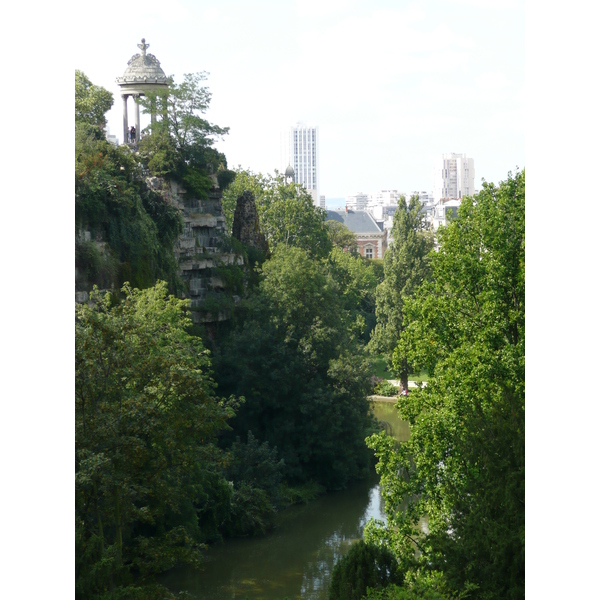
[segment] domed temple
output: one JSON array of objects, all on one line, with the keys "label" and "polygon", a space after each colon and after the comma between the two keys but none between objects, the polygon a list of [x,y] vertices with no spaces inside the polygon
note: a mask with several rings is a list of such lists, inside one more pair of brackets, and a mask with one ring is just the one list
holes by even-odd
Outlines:
[{"label": "domed temple", "polygon": [[[141,54],[137,53],[128,61],[128,65],[122,77],[118,77],[116,81],[120,88],[123,101],[123,127],[124,143],[127,143],[129,134],[128,111],[128,98],[133,96],[135,107],[135,143],[140,141],[140,122],[139,97],[150,91],[166,90],[168,86],[168,79],[155,56],[146,52],[149,46],[143,37],[139,46]],[[156,119],[156,106],[151,113],[151,122],[154,123]]]}]

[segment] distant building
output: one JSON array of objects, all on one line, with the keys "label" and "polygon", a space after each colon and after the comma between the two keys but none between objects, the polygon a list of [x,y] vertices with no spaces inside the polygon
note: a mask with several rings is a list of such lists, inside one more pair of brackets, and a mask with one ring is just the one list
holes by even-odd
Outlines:
[{"label": "distant building", "polygon": [[441,198],[460,199],[465,196],[471,196],[475,194],[474,176],[475,178],[474,160],[463,154],[448,153],[450,154],[443,154],[441,159],[437,160],[434,169],[434,184],[433,194],[436,204]]},{"label": "distant building", "polygon": [[435,203],[435,201],[433,193],[422,191],[411,191],[406,197],[408,201],[413,195],[418,195],[420,201],[422,205],[430,205]]},{"label": "distant building", "polygon": [[359,253],[366,258],[382,258],[384,253],[387,248],[387,234],[386,230],[381,228],[369,213],[365,211],[355,211],[348,209],[343,211],[327,210],[327,219],[337,221],[342,223],[351,231],[355,234]]},{"label": "distant building", "polygon": [[320,195],[320,206],[322,209],[326,209],[326,199],[325,195]]},{"label": "distant building", "polygon": [[369,198],[368,194],[362,192],[355,194],[346,196],[346,209],[356,211],[362,211],[366,208]]},{"label": "distant building", "polygon": [[116,135],[110,133],[110,129],[107,124],[105,131],[105,136],[107,141],[115,145],[119,145],[118,139],[117,139]]},{"label": "distant building", "polygon": [[300,184],[310,193],[315,206],[320,206],[319,183],[320,176],[319,165],[319,142],[318,127],[307,125],[299,122],[282,133],[281,156],[281,169],[284,173],[289,165],[294,171],[294,182]]},{"label": "distant building", "polygon": [[399,198],[402,194],[396,190],[381,190],[368,195],[368,206],[388,206],[396,204],[397,205]]},{"label": "distant building", "polygon": [[457,216],[458,207],[460,206],[461,200],[452,198],[453,199],[448,198],[446,199],[442,199],[435,205],[431,214],[433,230],[437,231],[440,226],[446,226],[450,220],[452,218]]}]

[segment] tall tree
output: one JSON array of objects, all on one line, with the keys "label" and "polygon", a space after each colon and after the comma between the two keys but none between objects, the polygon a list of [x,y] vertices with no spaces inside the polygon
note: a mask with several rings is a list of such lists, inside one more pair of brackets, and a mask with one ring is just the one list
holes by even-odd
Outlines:
[{"label": "tall tree", "polygon": [[[524,486],[525,266],[525,173],[521,170],[497,186],[485,183],[476,198],[464,197],[456,219],[438,233],[440,248],[432,257],[432,276],[404,306],[404,328],[393,360],[407,360],[430,370],[428,385],[400,401],[400,417],[410,421],[411,438],[398,449],[382,435],[372,437],[368,442],[376,451],[388,518],[387,530],[371,528],[370,538],[385,539],[405,565],[442,571],[452,590],[459,591],[470,585],[478,586],[477,599],[520,599],[524,597]],[[427,528],[421,527],[422,519],[427,519]]]},{"label": "tall tree", "polygon": [[153,597],[149,594],[136,595],[134,588],[153,583],[152,576],[180,563],[199,564],[201,543],[207,537],[202,530],[202,515],[220,503],[228,503],[229,485],[218,472],[224,457],[215,444],[216,435],[226,427],[226,420],[234,415],[231,404],[218,399],[210,375],[210,362],[199,338],[188,335],[186,331],[191,322],[184,312],[186,302],[167,296],[167,285],[162,281],[154,287],[143,291],[124,288],[125,301],[115,304],[111,295],[93,296],[93,303],[76,306],[76,374],[75,389],[76,411],[76,527],[77,537],[76,598],[101,598],[113,591],[121,590],[121,597]]},{"label": "tall tree", "polygon": [[244,396],[247,400],[231,423],[235,433],[244,436],[249,429],[260,440],[276,446],[284,462],[287,480],[296,483],[313,479],[331,489],[344,487],[348,481],[363,475],[368,467],[369,456],[363,440],[373,426],[366,397],[369,385],[368,368],[352,332],[353,322],[344,306],[340,290],[325,261],[316,260],[301,248],[279,245],[272,258],[263,264],[260,285],[238,311],[236,327],[215,352],[215,377],[224,393]]},{"label": "tall tree", "polygon": [[311,196],[301,185],[286,182],[284,177],[276,171],[274,175],[257,174],[238,168],[236,172],[236,178],[223,195],[223,204],[226,221],[232,223],[236,200],[246,189],[254,194],[260,221],[261,230],[265,235],[272,251],[279,245],[302,248],[318,259],[327,256],[332,247],[329,230],[325,222],[326,212],[313,204]]},{"label": "tall tree", "polygon": [[325,221],[329,231],[329,235],[333,245],[338,247],[353,254],[357,254],[358,252],[357,239],[355,234],[349,230],[347,226],[338,221],[333,220]]},{"label": "tall tree", "polygon": [[409,362],[404,358],[395,364],[392,363],[392,354],[404,329],[403,308],[407,299],[413,296],[420,285],[430,276],[430,262],[429,253],[433,248],[433,235],[428,229],[425,217],[421,211],[421,204],[417,195],[413,195],[408,203],[403,195],[399,200],[398,209],[394,216],[392,231],[393,243],[384,256],[384,281],[377,287],[376,298],[376,310],[377,324],[372,334],[371,347],[374,351],[383,353],[389,365],[400,378],[404,389],[408,387]]},{"label": "tall tree", "polygon": [[338,285],[341,304],[348,313],[351,321],[356,324],[355,331],[361,342],[366,344],[376,323],[375,308],[375,297],[377,285],[381,282],[376,269],[371,260],[365,259],[358,253],[354,254],[347,252],[336,246],[331,251],[328,258],[329,271],[331,275]]},{"label": "tall tree", "polygon": [[228,132],[228,128],[215,125],[206,120],[203,115],[208,109],[211,97],[210,89],[200,84],[208,78],[205,72],[184,74],[183,83],[177,84],[170,78],[167,89],[148,92],[140,99],[140,103],[146,113],[158,112],[158,119],[145,130],[145,136],[140,145],[140,154],[153,174],[160,176],[167,176],[181,181],[189,191],[199,198],[205,197],[215,183],[218,171],[225,172],[227,164],[225,156],[213,147],[215,142]]},{"label": "tall tree", "polygon": [[106,118],[105,114],[113,106],[113,94],[104,88],[99,86],[94,85],[82,71],[75,70],[75,117],[76,123],[81,122],[104,129],[106,125]]}]

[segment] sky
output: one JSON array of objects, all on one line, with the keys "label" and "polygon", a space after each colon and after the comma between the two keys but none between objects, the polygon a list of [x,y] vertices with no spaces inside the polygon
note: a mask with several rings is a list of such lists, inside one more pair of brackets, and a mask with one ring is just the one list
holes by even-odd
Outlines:
[{"label": "sky", "polygon": [[[75,68],[82,70],[93,82],[113,92],[116,101],[108,116],[110,132],[122,139],[122,104],[115,78],[122,75],[143,36],[165,72],[180,82],[184,73],[207,71],[212,100],[206,118],[231,130],[216,147],[226,154],[229,168],[240,166],[256,172],[271,173],[280,166],[280,131],[299,121],[319,126],[320,193],[331,199],[386,189],[433,191],[433,163],[447,152],[463,153],[474,159],[476,189],[480,188],[481,178],[495,183],[506,178],[508,172],[525,165],[524,94],[525,25],[521,0],[428,0],[408,1],[304,0],[300,1],[238,0],[202,1],[172,0],[167,4],[160,0],[137,2],[107,0],[101,4],[104,15],[124,15],[124,25],[115,26],[115,19],[98,18],[98,3],[78,3],[77,18],[83,25],[72,32],[76,49]],[[130,123],[134,108],[130,100]]]}]

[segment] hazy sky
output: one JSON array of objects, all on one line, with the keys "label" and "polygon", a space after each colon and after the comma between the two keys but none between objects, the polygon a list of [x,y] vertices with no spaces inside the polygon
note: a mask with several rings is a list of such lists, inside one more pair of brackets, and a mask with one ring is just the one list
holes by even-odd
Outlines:
[{"label": "hazy sky", "polygon": [[[300,120],[320,127],[320,192],[330,198],[385,189],[432,191],[433,161],[444,152],[463,152],[474,159],[477,189],[482,178],[496,182],[505,178],[509,170],[524,166],[524,31],[523,2],[512,0],[426,0],[411,2],[376,0],[311,0],[293,1],[249,0],[191,1],[184,0],[131,2],[105,0],[99,15],[97,3],[78,3],[79,26],[74,29],[76,48],[75,65],[93,81],[115,93],[115,105],[108,115],[110,132],[122,137],[122,106],[115,78],[122,75],[143,36],[166,73],[179,82],[185,72],[209,71],[207,84],[213,95],[207,119],[231,131],[217,147],[225,153],[230,168],[241,166],[265,174],[279,167],[279,130]],[[121,14],[121,26],[114,25]]]}]

